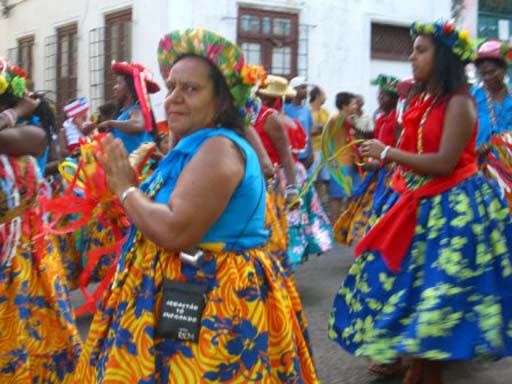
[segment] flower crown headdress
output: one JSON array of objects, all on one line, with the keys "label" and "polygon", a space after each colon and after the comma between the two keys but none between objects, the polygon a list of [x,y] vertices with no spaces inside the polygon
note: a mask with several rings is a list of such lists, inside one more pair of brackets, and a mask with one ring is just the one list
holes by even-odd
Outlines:
[{"label": "flower crown headdress", "polygon": [[417,21],[411,24],[410,31],[412,36],[423,35],[429,35],[437,41],[449,47],[452,51],[462,62],[466,64],[474,61],[476,57],[476,53],[468,31],[464,29],[460,30],[457,30],[455,24],[451,22],[442,22],[426,23]]},{"label": "flower crown headdress", "polygon": [[18,98],[22,98],[25,93],[27,84],[27,75],[24,70],[16,66],[10,65],[4,60],[0,60],[0,95],[10,92],[14,96]]},{"label": "flower crown headdress", "polygon": [[194,55],[202,57],[208,60],[219,69],[225,80],[235,101],[236,106],[244,119],[249,123],[254,104],[252,88],[265,84],[266,78],[266,72],[263,66],[248,65],[240,48],[225,38],[213,32],[200,28],[190,28],[183,30],[177,30],[164,35],[160,40],[157,53],[162,76],[165,80],[175,62],[185,55]]}]

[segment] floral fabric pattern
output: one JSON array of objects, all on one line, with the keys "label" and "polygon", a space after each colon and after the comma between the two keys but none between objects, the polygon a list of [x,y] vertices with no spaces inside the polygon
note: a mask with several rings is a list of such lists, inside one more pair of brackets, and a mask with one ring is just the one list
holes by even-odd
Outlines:
[{"label": "floral fabric pattern", "polygon": [[[401,355],[408,355],[435,360],[461,360],[495,358],[512,355],[512,306],[503,304],[512,299],[512,218],[496,187],[488,182],[482,174],[476,174],[440,195],[422,199],[418,211],[418,221],[413,241],[402,265],[400,273],[392,273],[377,252],[365,252],[355,262],[335,298],[329,325],[329,336],[354,355],[365,356],[379,362],[391,362]],[[400,194],[388,189],[372,220],[376,220],[393,206]],[[406,178],[409,188],[415,189],[424,184],[429,178],[408,174]]]},{"label": "floral fabric pattern", "polygon": [[393,167],[385,167],[372,172],[368,172],[355,192],[350,199],[346,209],[340,216],[335,224],[333,229],[335,238],[338,242],[349,246],[359,241],[366,233],[370,227],[370,221],[373,215],[375,208],[384,192],[389,186],[393,172]]},{"label": "floral fabric pattern", "polygon": [[[0,199],[0,236],[8,235],[0,239],[0,381],[4,383],[66,383],[71,379],[81,348],[80,339],[76,328],[60,257],[50,256],[57,245],[51,238],[34,239],[41,227],[42,215],[35,204],[27,204],[24,209],[19,209],[27,202],[33,202],[37,194],[45,192],[39,174],[35,160],[29,157],[15,158],[0,155],[0,192],[6,199]],[[18,210],[16,217],[8,216]]]},{"label": "floral fabric pattern", "polygon": [[273,256],[278,259],[284,271],[291,276],[291,267],[288,255],[288,246],[289,242],[288,235],[288,222],[286,214],[286,204],[284,196],[284,191],[285,187],[284,178],[282,170],[278,169],[273,179],[268,182],[267,193],[265,219],[265,229],[269,231],[269,238],[264,248]]},{"label": "floral fabric pattern", "polygon": [[[312,254],[319,254],[326,252],[332,248],[334,242],[332,228],[330,222],[321,205],[320,200],[314,187],[311,187],[302,198],[302,206],[298,209],[288,210],[287,214],[289,226],[289,246],[288,251],[291,264],[294,266],[307,260],[308,256]],[[296,162],[296,178],[301,190],[307,185],[307,173],[304,167],[300,162]]]},{"label": "floral fabric pattern", "polygon": [[[221,247],[213,249],[203,247],[205,255],[201,265],[195,266],[181,262],[178,253],[166,251],[143,237],[141,233],[134,230],[125,246],[118,273],[98,307],[75,376],[76,383],[221,383],[318,383],[307,334],[307,326],[295,286],[282,267],[279,259],[263,249],[232,250],[228,251]],[[207,285],[207,299],[203,314],[197,343],[157,337],[155,333],[162,302],[162,286],[164,279]],[[164,190],[164,185],[178,177],[191,153],[173,150],[168,156],[169,162],[164,169],[159,168],[140,188],[152,199]],[[211,135],[208,130],[196,137],[202,140],[203,135]]]},{"label": "floral fabric pattern", "polygon": [[[270,383],[316,383],[317,378],[303,327],[295,313],[302,310],[298,295],[290,283],[275,272],[281,270],[276,260],[260,250],[248,251],[241,253],[208,253],[200,269],[180,262],[177,254],[165,252],[137,235],[137,244],[125,260],[125,270],[114,283],[96,314],[75,376],[77,383],[112,383],[120,381],[134,383],[245,383],[249,382]],[[154,337],[162,296],[161,285],[164,277],[168,279],[208,284],[208,300],[203,314],[199,342],[195,343]],[[144,241],[144,247],[137,247]]]}]

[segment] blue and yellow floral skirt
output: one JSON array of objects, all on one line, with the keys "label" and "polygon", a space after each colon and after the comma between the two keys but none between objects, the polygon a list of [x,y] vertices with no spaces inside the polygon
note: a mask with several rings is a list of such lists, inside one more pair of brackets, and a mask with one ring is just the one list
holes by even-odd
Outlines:
[{"label": "blue and yellow floral skirt", "polygon": [[[435,360],[462,360],[496,358],[512,355],[512,261],[512,219],[505,201],[501,198],[498,190],[479,173],[437,196],[420,200],[416,230],[412,243],[404,259],[399,273],[390,272],[377,252],[365,252],[355,261],[335,298],[329,324],[329,336],[349,352],[357,356],[366,356],[378,362],[390,362],[402,355],[406,355]],[[389,210],[400,196],[389,189],[374,219]],[[410,174],[407,178],[409,187],[415,189],[428,179]]]},{"label": "blue and yellow floral skirt", "polygon": [[36,238],[42,227],[43,216],[33,200],[39,192],[40,179],[34,178],[37,165],[33,158],[8,158],[2,155],[0,159],[0,192],[6,199],[0,199],[0,383],[66,383],[70,381],[81,350],[80,338],[74,320],[60,258],[50,256],[56,245],[51,238],[42,237]]},{"label": "blue and yellow floral skirt", "polygon": [[[306,325],[295,313],[301,309],[296,297],[289,295],[288,281],[278,272],[281,268],[274,258],[260,249],[241,252],[207,252],[203,263],[198,268],[181,262],[176,254],[163,251],[137,233],[135,246],[127,253],[124,268],[104,297],[94,317],[85,347],[75,375],[77,383],[246,383],[318,383],[312,356],[304,336]],[[203,314],[198,343],[155,337],[162,297],[162,280],[167,279],[207,284],[208,298]]]}]

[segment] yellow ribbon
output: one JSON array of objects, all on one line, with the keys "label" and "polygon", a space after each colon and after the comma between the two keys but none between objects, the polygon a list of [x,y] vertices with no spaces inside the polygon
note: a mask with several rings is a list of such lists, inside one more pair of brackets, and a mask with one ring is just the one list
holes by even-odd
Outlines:
[{"label": "yellow ribbon", "polygon": [[[69,160],[65,160],[58,164],[58,170],[61,175],[68,183],[72,181],[77,170],[78,166],[77,164]],[[76,181],[76,185],[77,185],[82,189],[86,188],[83,181],[84,179],[84,175],[83,170],[81,170],[79,176]],[[71,172],[66,171],[69,169]]]}]

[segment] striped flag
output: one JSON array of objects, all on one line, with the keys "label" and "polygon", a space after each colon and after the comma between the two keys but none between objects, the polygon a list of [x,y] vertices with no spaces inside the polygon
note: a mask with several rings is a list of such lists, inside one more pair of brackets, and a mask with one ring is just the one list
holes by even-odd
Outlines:
[{"label": "striped flag", "polygon": [[63,109],[65,113],[67,118],[74,118],[80,116],[81,116],[87,113],[89,109],[89,105],[85,97],[82,97],[66,105]]}]

